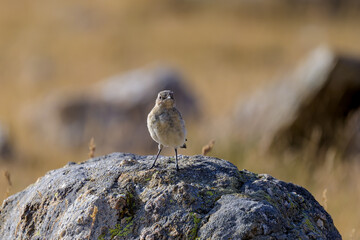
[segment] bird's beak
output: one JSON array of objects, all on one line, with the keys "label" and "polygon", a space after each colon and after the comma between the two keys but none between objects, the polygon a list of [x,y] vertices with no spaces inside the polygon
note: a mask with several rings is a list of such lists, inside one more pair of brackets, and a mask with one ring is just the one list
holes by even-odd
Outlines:
[{"label": "bird's beak", "polygon": [[167,99],[173,99],[171,95],[169,95],[168,94]]}]

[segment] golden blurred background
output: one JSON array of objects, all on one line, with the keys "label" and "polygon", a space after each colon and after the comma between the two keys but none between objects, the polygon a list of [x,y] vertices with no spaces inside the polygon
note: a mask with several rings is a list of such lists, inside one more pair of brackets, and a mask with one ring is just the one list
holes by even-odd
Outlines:
[{"label": "golden blurred background", "polygon": [[[252,144],[242,144],[232,136],[223,136],[222,129],[240,127],[226,124],[228,119],[232,117],[240,99],[248,96],[268,86],[292,71],[309,52],[320,45],[326,45],[335,51],[360,58],[360,7],[356,1],[307,1],[293,0],[263,1],[226,1],[176,0],[88,1],[20,1],[1,0],[0,17],[0,122],[7,130],[11,148],[11,156],[0,160],[0,167],[3,174],[0,178],[0,200],[23,189],[50,170],[61,167],[70,161],[79,162],[88,159],[88,144],[83,144],[71,149],[38,136],[34,127],[28,123],[27,114],[52,95],[69,96],[85,94],[98,83],[109,77],[153,65],[165,64],[174,68],[183,76],[184,82],[196,99],[201,110],[201,117],[186,119],[189,137],[188,149],[179,152],[186,155],[201,154],[201,148],[214,138],[215,145],[210,155],[229,160],[240,169],[246,169],[258,173],[267,173],[277,178],[304,186],[327,209],[344,239],[360,239],[360,162],[355,160],[343,160],[335,150],[326,155],[325,160],[318,164],[313,163],[318,157],[307,148],[298,154],[265,154]],[[130,148],[107,148],[97,145],[95,156],[113,151],[131,152],[138,154],[155,154],[157,149],[136,149],[136,144]],[[38,124],[45,124],[47,118],[40,119]],[[163,154],[174,154],[170,151]]]}]

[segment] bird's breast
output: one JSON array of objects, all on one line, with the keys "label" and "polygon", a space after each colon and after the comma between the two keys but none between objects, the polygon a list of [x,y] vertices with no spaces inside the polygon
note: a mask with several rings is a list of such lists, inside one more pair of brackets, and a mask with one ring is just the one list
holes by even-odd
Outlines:
[{"label": "bird's breast", "polygon": [[155,133],[160,143],[166,146],[177,147],[182,145],[185,141],[185,134],[186,132],[184,127],[184,123],[178,111],[171,110],[169,111],[161,111],[157,113],[154,113],[150,120],[150,127]]}]

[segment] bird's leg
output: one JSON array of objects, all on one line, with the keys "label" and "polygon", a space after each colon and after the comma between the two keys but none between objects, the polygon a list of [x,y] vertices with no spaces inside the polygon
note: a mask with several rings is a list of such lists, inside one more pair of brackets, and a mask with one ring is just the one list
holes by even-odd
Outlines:
[{"label": "bird's leg", "polygon": [[176,156],[175,154],[176,164],[176,170],[178,171],[179,170],[178,163],[177,149],[178,148],[175,148],[175,152]]},{"label": "bird's leg", "polygon": [[163,147],[160,143],[158,146],[158,152],[156,157],[150,169],[151,169],[155,166],[156,160],[157,160],[160,153]]}]

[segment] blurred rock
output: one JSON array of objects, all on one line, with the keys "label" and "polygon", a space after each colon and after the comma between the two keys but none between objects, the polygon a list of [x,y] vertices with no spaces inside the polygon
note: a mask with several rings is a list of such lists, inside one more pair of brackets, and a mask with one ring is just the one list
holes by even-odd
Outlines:
[{"label": "blurred rock", "polygon": [[40,84],[42,84],[46,81],[47,82],[52,80],[55,74],[56,70],[56,65],[51,57],[45,56],[31,56],[33,57],[27,59],[22,63],[22,67],[20,69],[20,78],[19,78],[22,82],[22,84],[26,84],[30,86],[32,85],[36,86]]},{"label": "blurred rock", "polygon": [[170,157],[160,157],[157,169],[149,169],[154,157],[120,153],[114,153],[78,164],[70,163],[63,168],[51,171],[24,190],[6,199],[0,209],[0,239],[144,239],[308,239],[342,239],[333,222],[331,217],[305,188],[278,180],[266,174],[255,174],[245,170],[240,171],[232,164],[224,160],[201,156],[179,156],[180,171],[175,170],[174,159]]},{"label": "blurred rock", "polygon": [[312,52],[294,73],[269,88],[265,89],[239,104],[236,110],[236,123],[239,127],[238,136],[242,139],[261,140],[265,147],[270,147],[276,149],[301,149],[309,143],[314,144],[318,150],[325,150],[331,147],[339,147],[346,131],[345,127],[351,116],[360,106],[360,59],[357,59],[339,55],[324,47],[320,47]]},{"label": "blurred rock", "polygon": [[355,112],[351,114],[348,121],[346,122],[344,134],[345,139],[344,140],[344,151],[346,155],[344,156],[347,156],[359,159],[360,155],[360,108],[358,108]]},{"label": "blurred rock", "polygon": [[40,103],[27,112],[32,122],[33,126],[42,137],[53,143],[60,143],[60,147],[65,146],[72,148],[77,147],[86,147],[92,137],[94,137],[97,148],[103,151],[119,149],[126,151],[156,151],[156,147],[147,130],[146,123],[147,115],[155,104],[155,100],[158,92],[165,89],[174,90],[177,106],[184,115],[185,120],[199,116],[199,111],[196,100],[187,87],[179,73],[167,67],[158,67],[138,70],[112,77],[85,90],[81,94],[75,93],[71,95],[61,92],[53,93]]},{"label": "blurred rock", "polygon": [[283,0],[279,1],[282,2],[286,3],[288,7],[294,8],[300,10],[307,10],[316,7],[320,7],[320,9],[329,11],[334,14],[346,9],[355,8],[352,10],[356,10],[360,7],[359,1],[355,0],[315,0],[317,1],[309,0]]},{"label": "blurred rock", "polygon": [[0,160],[8,160],[12,157],[13,153],[12,150],[12,145],[9,136],[9,130],[4,125],[0,124]]}]

